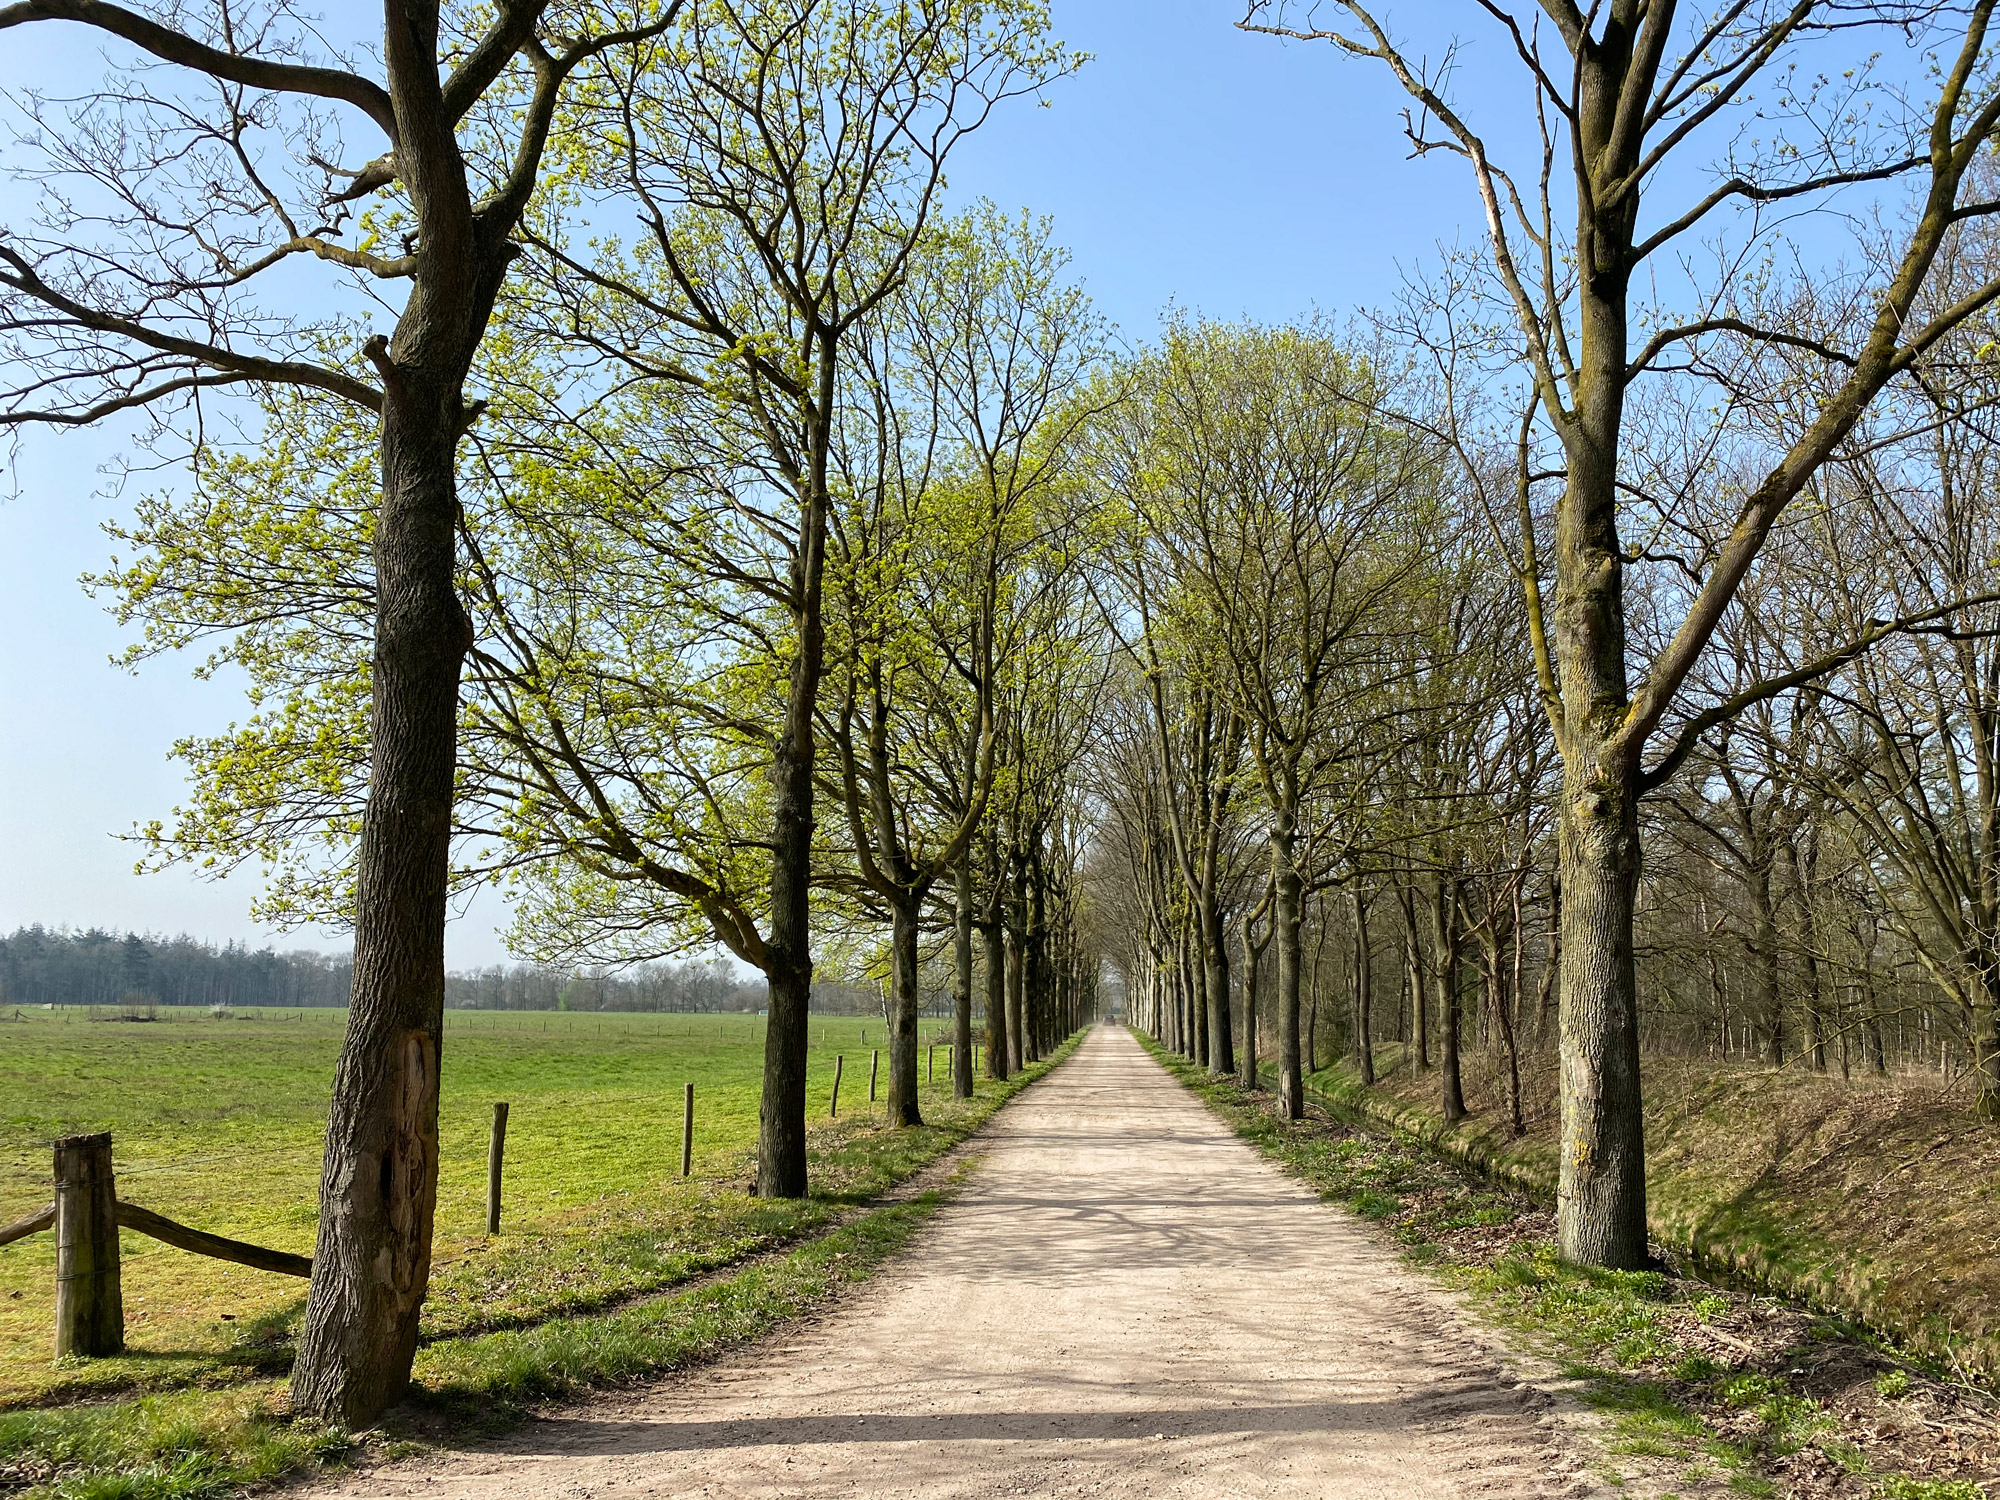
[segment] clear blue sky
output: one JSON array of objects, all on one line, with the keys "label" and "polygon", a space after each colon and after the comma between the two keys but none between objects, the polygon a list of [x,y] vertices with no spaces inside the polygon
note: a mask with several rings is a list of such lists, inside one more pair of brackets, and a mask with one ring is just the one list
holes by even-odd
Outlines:
[{"label": "clear blue sky", "polygon": [[[964,150],[950,174],[954,199],[981,197],[1051,215],[1091,293],[1131,339],[1145,338],[1170,303],[1220,316],[1280,320],[1319,308],[1336,313],[1387,298],[1402,266],[1423,260],[1436,242],[1478,232],[1461,164],[1405,161],[1396,97],[1378,69],[1343,61],[1327,49],[1238,34],[1234,0],[1054,0],[1058,33],[1095,60],[1051,92],[1049,108],[1024,105],[999,115]],[[162,661],[125,676],[106,663],[123,642],[118,626],[76,586],[80,572],[103,564],[110,549],[97,524],[121,507],[103,492],[102,464],[118,450],[115,433],[34,434],[24,440],[16,471],[20,494],[0,505],[0,931],[31,922],[155,930],[287,946],[345,946],[336,935],[266,933],[246,918],[254,875],[211,884],[179,873],[134,877],[131,849],[113,836],[171,809],[183,792],[167,750],[176,736],[219,729],[246,712],[239,691]],[[80,71],[79,84],[99,73],[95,44],[38,27],[32,69],[0,68],[8,86]],[[500,903],[487,896],[449,929],[448,961],[454,968],[503,960]]]}]

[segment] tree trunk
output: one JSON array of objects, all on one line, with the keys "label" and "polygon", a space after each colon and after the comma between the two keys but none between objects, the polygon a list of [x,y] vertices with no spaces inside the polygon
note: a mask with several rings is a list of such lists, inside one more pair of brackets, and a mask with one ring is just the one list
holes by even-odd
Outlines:
[{"label": "tree trunk", "polygon": [[1633,944],[1633,915],[1639,868],[1638,799],[1635,788],[1566,764],[1559,840],[1563,899],[1559,1014],[1562,1115],[1558,1194],[1558,1242],[1561,1255],[1574,1262],[1617,1269],[1641,1269],[1647,1264],[1643,1128]]},{"label": "tree trunk", "polygon": [[775,796],[769,936],[766,944],[769,1010],[760,1119],[756,1192],[763,1197],[798,1198],[807,1194],[805,1099],[813,961],[810,948],[810,894],[814,817],[814,715],[825,647],[818,603],[824,526],[810,511],[804,524],[810,602],[798,617],[802,645],[791,666],[784,731],[775,750],[772,772]]},{"label": "tree trunk", "polygon": [[1075,997],[1074,969],[1070,941],[1060,931],[1057,949],[1059,955],[1055,965],[1055,998],[1054,1021],[1051,1029],[1050,1050],[1067,1038],[1075,1029],[1074,1015]]},{"label": "tree trunk", "polygon": [[998,920],[985,923],[980,928],[983,950],[985,994],[987,1073],[990,1078],[1003,1081],[1012,1075],[1009,1060],[1011,1053],[1007,1019],[1006,973],[1006,952],[1002,925]]},{"label": "tree trunk", "polygon": [[1561,884],[1559,879],[1552,879],[1549,892],[1550,904],[1543,971],[1538,982],[1536,1036],[1537,1046],[1546,1046],[1553,1007],[1551,1003],[1555,994],[1560,970],[1560,935],[1562,916]]},{"label": "tree trunk", "polygon": [[1460,1015],[1458,973],[1457,893],[1455,887],[1448,893],[1446,883],[1441,878],[1433,884],[1432,907],[1434,948],[1433,975],[1441,1026],[1442,1052],[1442,1112],[1446,1124],[1454,1124],[1466,1117],[1460,1069]]},{"label": "tree trunk", "polygon": [[[1306,1005],[1306,1029],[1305,1052],[1306,1065],[1309,1071],[1318,1071],[1317,1030],[1320,1007],[1320,974],[1319,951],[1316,947],[1316,959],[1314,971],[1307,982],[1308,998]],[[1324,923],[1324,911],[1322,911],[1322,926]]]},{"label": "tree trunk", "polygon": [[372,676],[370,781],[358,850],[351,1007],[328,1117],[314,1267],[290,1390],[296,1409],[357,1429],[371,1424],[407,1387],[429,1274],[438,1164],[438,1099],[444,989],[444,932],[452,822],[459,680],[471,628],[456,595],[456,440],[463,421],[460,379],[430,379],[416,363],[439,330],[399,328],[381,421],[382,504],[373,542],[377,581]]},{"label": "tree trunk", "polygon": [[970,1098],[973,1092],[971,1002],[973,963],[973,913],[974,899],[970,858],[969,854],[961,858],[955,873],[954,989],[953,1085],[955,1098]]},{"label": "tree trunk", "polygon": [[1025,1050],[1023,1033],[1025,973],[1025,934],[1022,929],[1020,907],[1014,904],[1009,910],[1006,925],[1006,1024],[1009,1072],[1018,1072],[1025,1064]]},{"label": "tree trunk", "polygon": [[[1786,1043],[1777,951],[1777,935],[1773,912],[1768,861],[1761,851],[1753,853],[1745,877],[1752,918],[1752,972],[1755,978],[1757,1011],[1763,1034],[1764,1058],[1771,1066],[1780,1068],[1786,1060]],[[1752,829],[1747,837],[1758,837]]]},{"label": "tree trunk", "polygon": [[1046,881],[1038,841],[1035,854],[1029,863],[1027,918],[1024,964],[1024,1061],[1037,1062],[1045,1052],[1049,1037],[1051,1004],[1053,1000],[1047,918]]},{"label": "tree trunk", "polygon": [[1428,997],[1430,987],[1426,979],[1415,908],[1415,892],[1410,886],[1400,886],[1398,896],[1404,919],[1405,951],[1405,980],[1411,1004],[1413,1040],[1416,1068],[1425,1071],[1430,1065],[1428,1027]]},{"label": "tree trunk", "polygon": [[2000,961],[1989,959],[1982,964],[1968,1025],[1975,1113],[1984,1120],[2000,1120]]},{"label": "tree trunk", "polygon": [[1202,979],[1204,1007],[1208,1013],[1208,1046],[1203,1048],[1210,1078],[1226,1078],[1236,1071],[1236,1051],[1230,1037],[1230,942],[1218,895],[1211,884],[1202,894]]},{"label": "tree trunk", "polygon": [[1358,882],[1350,890],[1354,927],[1354,1006],[1355,1052],[1358,1060],[1361,1080],[1364,1086],[1372,1086],[1376,1081],[1372,1043],[1372,963],[1367,922],[1367,900]]},{"label": "tree trunk", "polygon": [[[1801,955],[1806,973],[1806,1005],[1809,1057],[1814,1070],[1821,1073],[1829,1071],[1823,1009],[1824,1001],[1818,957],[1817,919],[1813,904],[1813,873],[1817,863],[1816,852],[1802,853],[1795,843],[1788,847],[1794,887],[1800,904]],[[1816,830],[1808,845],[1817,841]]]},{"label": "tree trunk", "polygon": [[1240,919],[1240,942],[1243,954],[1242,991],[1244,1004],[1239,1082],[1244,1089],[1254,1091],[1260,1086],[1257,1074],[1257,1021],[1256,1008],[1261,949],[1252,939],[1253,912],[1246,907]]},{"label": "tree trunk", "polygon": [[1293,837],[1290,817],[1281,813],[1270,834],[1272,877],[1274,883],[1273,936],[1277,950],[1278,972],[1276,1003],[1279,1036],[1278,1059],[1280,1112],[1286,1119],[1303,1119],[1304,1101],[1300,1041],[1300,1003],[1302,972],[1302,882],[1294,860]]},{"label": "tree trunk", "polygon": [[1188,924],[1184,922],[1180,942],[1179,976],[1181,1001],[1177,1024],[1179,1039],[1177,1050],[1191,1062],[1199,1062],[1200,1040],[1205,1034],[1200,1025],[1200,985],[1196,977],[1198,972],[1193,952],[1195,944]]},{"label": "tree trunk", "polygon": [[[1512,1130],[1517,1138],[1525,1134],[1525,1128],[1521,1089],[1519,1054],[1516,1033],[1517,1017],[1522,997],[1524,977],[1524,942],[1522,892],[1525,870],[1515,876],[1512,886],[1511,984],[1500,997],[1499,1017],[1509,1070],[1509,1107]],[[1522,860],[1525,866],[1526,852],[1524,843]]]},{"label": "tree trunk", "polygon": [[1209,1033],[1207,1011],[1207,984],[1205,943],[1196,924],[1189,936],[1189,962],[1190,1004],[1187,1054],[1192,1062],[1205,1068],[1208,1062]]},{"label": "tree trunk", "polygon": [[1320,1071],[1320,975],[1315,965],[1312,980],[1306,988],[1312,997],[1306,1004],[1306,1068],[1312,1072]]},{"label": "tree trunk", "polygon": [[1189,1056],[1192,1050],[1188,1040],[1188,1019],[1192,1013],[1192,1006],[1187,953],[1187,941],[1183,922],[1183,930],[1176,934],[1173,975],[1172,1049],[1184,1057]]},{"label": "tree trunk", "polygon": [[899,1127],[921,1126],[918,1038],[920,1005],[918,962],[918,928],[924,895],[910,892],[892,901],[892,983],[888,1018],[890,1061],[888,1119]]}]

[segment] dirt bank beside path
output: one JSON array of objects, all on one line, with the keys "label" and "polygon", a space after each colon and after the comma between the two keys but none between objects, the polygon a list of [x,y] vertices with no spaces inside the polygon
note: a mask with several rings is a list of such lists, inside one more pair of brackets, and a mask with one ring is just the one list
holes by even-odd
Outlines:
[{"label": "dirt bank beside path", "polygon": [[986,1162],[912,1249],[816,1323],[700,1371],[540,1419],[504,1441],[385,1467],[309,1491],[315,1496],[540,1497],[978,1497],[1003,1495],[1444,1497],[1578,1494],[1590,1488],[1560,1420],[1487,1357],[1441,1299],[1344,1213],[1322,1205],[1242,1143],[1116,1028],[1101,1027],[1063,1067],[1008,1107],[982,1137]]}]

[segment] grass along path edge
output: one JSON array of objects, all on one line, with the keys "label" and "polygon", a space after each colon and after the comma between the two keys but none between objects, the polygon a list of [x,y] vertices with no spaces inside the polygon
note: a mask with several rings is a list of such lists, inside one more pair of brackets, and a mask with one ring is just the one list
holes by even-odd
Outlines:
[{"label": "grass along path edge", "polygon": [[1135,1034],[1157,1061],[1267,1159],[1392,1237],[1406,1259],[1470,1301],[1483,1320],[1508,1332],[1518,1348],[1547,1363],[1562,1392],[1605,1417],[1603,1477],[1617,1485],[1631,1481],[1621,1465],[1644,1471],[1650,1491],[1881,1500],[1985,1500],[2000,1495],[2000,1421],[1990,1400],[1853,1325],[1783,1302],[1660,1271],[1608,1272],[1565,1264],[1554,1253],[1552,1216],[1537,1198],[1441,1152],[1427,1138],[1315,1109],[1300,1123],[1282,1119],[1269,1092],[1249,1093]]},{"label": "grass along path edge", "polygon": [[[431,1341],[419,1350],[410,1398],[380,1428],[359,1437],[291,1415],[282,1379],[267,1377],[115,1400],[0,1412],[0,1496],[22,1500],[211,1500],[360,1456],[365,1447],[387,1458],[451,1432],[497,1433],[521,1421],[535,1404],[695,1367],[825,1307],[846,1287],[866,1279],[907,1244],[954,1191],[971,1163],[962,1149],[1003,1106],[1067,1059],[1080,1041],[1080,1033],[982,1098],[947,1130],[927,1131],[926,1151],[899,1154],[900,1170],[876,1206],[846,1210],[812,1236],[777,1253],[762,1245],[697,1281],[600,1311]],[[942,1184],[918,1190],[927,1170],[951,1176]]]},{"label": "grass along path edge", "polygon": [[[1928,1241],[1905,1247],[1882,1232],[1885,1209],[1830,1186],[1824,1195],[1843,1201],[1840,1243],[1824,1238],[1827,1214],[1788,1213],[1784,1193],[1773,1191],[1756,1168],[1777,1163],[1734,1163],[1727,1174],[1712,1167],[1720,1139],[1703,1126],[1700,1109],[1667,1108],[1654,1096],[1648,1100],[1648,1219],[1652,1239],[1669,1256],[1711,1276],[1802,1302],[1821,1312],[1861,1324],[1959,1378],[1989,1384],[2000,1369],[2000,1312],[1982,1298],[1992,1279],[1967,1280],[1964,1266],[1926,1257]],[[1381,1086],[1365,1087],[1349,1058],[1308,1078],[1307,1096],[1350,1124],[1415,1138],[1429,1149],[1547,1204],[1555,1202],[1558,1165],[1555,1143],[1540,1132],[1513,1139],[1502,1110],[1491,1108],[1450,1126],[1435,1105],[1414,1102],[1388,1085],[1402,1058],[1391,1052]],[[1954,1205],[1928,1205],[1957,1228],[1965,1261],[1982,1260],[1994,1227],[1993,1213],[1952,1213],[1977,1207],[1983,1191],[1970,1182]],[[1761,1080],[1755,1074],[1711,1079],[1706,1092],[1719,1092],[1726,1110],[1756,1109],[1759,1096],[1743,1092]],[[1884,1136],[1872,1176],[1888,1182],[1912,1164],[1905,1157],[1922,1146]],[[1845,1145],[1837,1139],[1790,1143],[1801,1156],[1833,1158]],[[1985,1200],[2000,1196],[2000,1178],[1983,1190]],[[1983,1132],[1991,1128],[1968,1119],[1961,1131]],[[1678,1079],[1670,1092],[1704,1089]],[[1934,1110],[1925,1110],[1925,1137],[1935,1125]],[[1931,1154],[1948,1142],[1941,1136],[1928,1144]],[[1938,1297],[1941,1285],[1960,1295]]]},{"label": "grass along path edge", "polygon": [[[573,1029],[562,1015],[483,1011],[448,1015],[450,1058],[440,1110],[439,1204],[421,1342],[534,1325],[555,1317],[601,1313],[821,1232],[937,1155],[990,1107],[997,1084],[982,1078],[973,1102],[953,1100],[947,1075],[923,1086],[924,1129],[892,1132],[867,1095],[868,1017],[815,1017],[808,1080],[809,1197],[785,1201],[750,1197],[762,1076],[762,1018],[585,1013]],[[316,1225],[325,1102],[344,1012],[289,1020],[163,1023],[110,1036],[111,1028],[60,1021],[10,1029],[0,1073],[0,1219],[48,1201],[48,1142],[64,1134],[114,1132],[121,1196],[183,1222],[253,1243],[310,1254]],[[129,1232],[121,1237],[128,1350],[117,1357],[57,1364],[51,1357],[55,1280],[53,1236],[42,1234],[0,1249],[0,1410],[231,1383],[287,1371],[307,1289],[296,1279],[201,1258]],[[511,1100],[503,1234],[486,1233],[487,1144],[492,1100]],[[685,1082],[698,1084],[692,1176],[676,1174]],[[838,1053],[853,1063],[838,1118],[827,1112]]]}]

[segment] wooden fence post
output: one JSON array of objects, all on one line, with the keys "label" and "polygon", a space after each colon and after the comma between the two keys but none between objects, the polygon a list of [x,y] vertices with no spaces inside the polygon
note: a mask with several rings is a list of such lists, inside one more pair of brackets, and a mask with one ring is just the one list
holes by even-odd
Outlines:
[{"label": "wooden fence post", "polygon": [[57,1239],[56,1356],[109,1356],[124,1350],[118,1226],[110,1133],[61,1138],[54,1145],[55,1227]]},{"label": "wooden fence post", "polygon": [[500,1233],[504,1152],[509,1106],[507,1102],[496,1102],[494,1106],[489,1149],[487,1204],[487,1234],[494,1235]]},{"label": "wooden fence post", "polygon": [[869,1100],[871,1105],[876,1102],[877,1094],[877,1077],[879,1066],[879,1048],[871,1053],[871,1065],[869,1089]]},{"label": "wooden fence post", "polygon": [[837,1117],[838,1096],[843,1072],[844,1055],[836,1054],[836,1068],[832,1091],[830,1110],[830,1117]]},{"label": "wooden fence post", "polygon": [[692,1082],[688,1082],[685,1086],[681,1163],[681,1175],[685,1179],[691,1175],[691,1164],[695,1087]]}]

